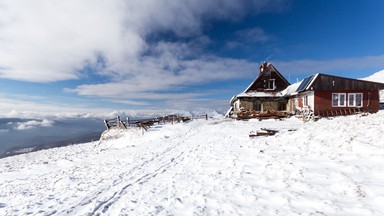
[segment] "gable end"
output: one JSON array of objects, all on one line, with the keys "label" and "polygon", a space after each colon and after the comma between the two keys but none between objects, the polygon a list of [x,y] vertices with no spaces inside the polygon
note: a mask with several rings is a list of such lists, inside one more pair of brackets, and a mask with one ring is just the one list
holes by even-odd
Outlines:
[{"label": "gable end", "polygon": [[290,84],[277,70],[272,64],[268,64],[266,68],[262,70],[258,76],[245,91],[246,93],[253,92],[279,92],[287,88]]}]

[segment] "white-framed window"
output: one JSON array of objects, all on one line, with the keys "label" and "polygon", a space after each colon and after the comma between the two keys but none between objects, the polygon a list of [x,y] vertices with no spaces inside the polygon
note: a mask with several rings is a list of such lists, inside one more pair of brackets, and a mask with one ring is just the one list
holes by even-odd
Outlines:
[{"label": "white-framed window", "polygon": [[363,94],[361,93],[348,93],[348,106],[351,107],[362,107],[363,105]]},{"label": "white-framed window", "polygon": [[303,106],[307,107],[308,105],[308,96],[304,96],[303,99]]},{"label": "white-framed window", "polygon": [[269,80],[265,80],[265,89],[270,90],[274,90],[275,88],[275,79],[267,79]]},{"label": "white-framed window", "polygon": [[345,107],[346,105],[346,93],[332,93],[332,106],[335,107]]}]

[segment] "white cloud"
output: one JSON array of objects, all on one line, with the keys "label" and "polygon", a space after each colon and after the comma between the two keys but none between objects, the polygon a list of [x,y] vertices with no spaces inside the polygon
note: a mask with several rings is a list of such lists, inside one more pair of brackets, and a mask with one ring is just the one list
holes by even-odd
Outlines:
[{"label": "white cloud", "polygon": [[115,73],[127,76],[138,72],[129,70],[131,64],[140,64],[148,68],[153,66],[154,62],[141,62],[142,53],[152,52],[152,46],[148,45],[147,37],[158,32],[172,31],[177,35],[183,37],[200,36],[205,19],[236,19],[250,11],[255,12],[281,10],[283,0],[273,0],[267,1],[255,0],[251,1],[213,0],[186,0],[182,1],[164,0],[132,0],[128,1],[120,0],[69,0],[65,1],[55,0],[38,0],[30,1],[14,0],[10,1],[0,0],[0,78],[4,78],[36,82],[48,82],[61,80],[76,79],[82,75],[77,72],[87,64],[96,65],[99,58],[103,58],[105,62],[103,74],[109,76]]},{"label": "white cloud", "polygon": [[[16,0],[14,1],[2,1],[0,9],[0,20],[5,20],[0,27],[0,66],[4,69],[0,69],[0,77],[21,80],[39,82],[46,82],[60,80],[73,79],[78,77],[77,70],[83,67],[86,62],[93,62],[100,51],[113,61],[118,61],[125,56],[134,55],[140,50],[144,43],[138,34],[131,29],[122,29],[125,13],[121,6],[123,2],[117,1],[58,1],[41,0],[33,1],[26,1]],[[125,46],[124,41],[130,41],[129,47]]]},{"label": "white cloud", "polygon": [[173,57],[167,56],[150,57],[143,59],[144,65],[154,64],[146,68],[139,65],[131,65],[132,70],[142,71],[133,75],[128,79],[125,80],[101,84],[87,85],[81,85],[72,91],[82,95],[100,96],[106,98],[120,98],[143,99],[159,99],[185,97],[194,97],[199,95],[191,93],[187,94],[167,93],[163,91],[176,92],[186,86],[200,85],[214,81],[220,81],[232,79],[240,79],[244,77],[253,77],[257,74],[254,69],[260,66],[256,63],[252,63],[242,60],[224,59],[220,58],[185,60],[164,60]]},{"label": "white cloud", "polygon": [[254,27],[256,28],[247,29],[239,31],[236,33],[240,38],[250,42],[266,42],[272,39],[273,37],[269,35],[267,35],[263,29],[259,27]]},{"label": "white cloud", "polygon": [[76,105],[69,105],[50,103],[44,103],[39,100],[39,101],[28,100],[29,96],[25,95],[8,95],[0,94],[0,105],[1,109],[0,118],[26,118],[33,119],[56,118],[81,118],[90,114],[91,114],[91,117],[100,117],[108,115],[111,111],[107,109],[94,108],[84,107]]},{"label": "white cloud", "polygon": [[31,129],[37,127],[49,127],[53,126],[54,123],[55,122],[50,120],[44,119],[40,121],[38,120],[32,120],[24,122],[17,122],[16,125],[15,130],[26,130]]},{"label": "white cloud", "polygon": [[225,48],[229,50],[240,49],[254,49],[256,43],[257,44],[263,44],[271,41],[275,39],[275,37],[266,33],[262,28],[258,27],[253,27],[255,28],[252,28],[240,30],[236,32],[235,33],[236,38],[228,41],[225,44]]},{"label": "white cloud", "polygon": [[[107,109],[104,109],[92,107],[70,106],[61,104],[53,104],[37,102],[25,100],[21,100],[22,96],[18,96],[18,99],[10,99],[5,96],[0,94],[0,108],[1,106],[0,118],[7,118],[36,119],[41,122],[45,119],[51,120],[52,119],[70,119],[95,118],[100,119],[113,118],[118,115],[122,116],[139,117],[146,117],[162,115],[172,113],[181,113],[185,111],[172,106],[172,108],[166,108],[159,110],[158,107],[137,110],[117,109],[111,112],[111,108]],[[15,123],[11,123],[8,125],[12,125]]]},{"label": "white cloud", "polygon": [[[202,49],[212,41],[202,33],[208,20],[236,20],[248,13],[260,13],[284,10],[286,0],[184,0],[180,1],[168,0],[70,0],[64,1],[56,0],[12,1],[0,0],[0,78],[37,82],[50,82],[83,78],[90,74],[81,74],[81,69],[87,66],[93,67],[98,75],[106,78],[101,84],[84,84],[72,89],[65,89],[65,91],[87,96],[98,96],[113,102],[141,106],[148,106],[148,100],[160,100],[169,99],[191,101],[206,94],[201,92],[184,94],[179,92],[187,87],[219,81],[248,77],[253,78],[257,64],[241,60],[228,59],[202,54]],[[48,110],[47,116],[59,113],[78,112],[89,112],[86,107],[73,107],[27,101],[22,102],[0,96],[0,102],[4,115],[14,115],[33,116],[37,110]],[[154,34],[173,32],[176,37],[186,39],[181,42],[169,42],[153,39]],[[98,112],[106,113],[102,108]],[[259,35],[264,35],[259,31]]]},{"label": "white cloud", "polygon": [[[74,89],[69,90],[80,95],[91,96],[97,96],[115,101],[122,100],[127,100],[126,104],[139,104],[138,100],[159,100],[166,99],[170,100],[174,99],[188,101],[205,96],[207,95],[203,93],[179,93],[183,88],[217,81],[234,80],[242,80],[249,79],[250,83],[258,74],[257,69],[260,64],[243,60],[238,60],[214,57],[202,59],[178,59],[177,52],[161,52],[161,54],[155,57],[151,56],[147,57],[143,57],[141,63],[136,65],[130,64],[131,71],[138,71],[128,79],[118,80],[101,84],[93,84],[81,85]],[[274,61],[272,62],[279,71],[286,75],[323,73],[350,70],[354,70],[384,67],[384,56],[367,56],[369,57],[335,59],[329,60],[308,60],[284,61]]]}]

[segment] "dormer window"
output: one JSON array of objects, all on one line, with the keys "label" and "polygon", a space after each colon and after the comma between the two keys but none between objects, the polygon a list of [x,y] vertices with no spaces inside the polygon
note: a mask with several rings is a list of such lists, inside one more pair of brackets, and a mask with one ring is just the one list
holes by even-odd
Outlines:
[{"label": "dormer window", "polygon": [[265,81],[265,89],[268,90],[274,90],[275,88],[275,79],[269,79]]}]

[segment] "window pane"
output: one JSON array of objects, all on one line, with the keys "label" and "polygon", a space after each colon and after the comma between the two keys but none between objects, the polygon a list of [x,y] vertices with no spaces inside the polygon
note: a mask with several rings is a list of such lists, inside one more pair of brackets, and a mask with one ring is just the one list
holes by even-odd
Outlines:
[{"label": "window pane", "polygon": [[362,94],[356,94],[356,106],[362,106]]},{"label": "window pane", "polygon": [[350,106],[354,106],[355,96],[354,94],[348,94],[348,105]]},{"label": "window pane", "polygon": [[338,99],[338,94],[332,94],[332,106],[338,106],[338,102],[339,98]]},{"label": "window pane", "polygon": [[269,89],[274,89],[274,80],[269,80]]},{"label": "window pane", "polygon": [[254,110],[257,111],[261,111],[261,103],[259,102],[254,102],[253,107]]},{"label": "window pane", "polygon": [[275,89],[275,80],[273,79],[269,79],[271,80],[266,80],[265,83],[265,89],[267,89],[271,90]]},{"label": "window pane", "polygon": [[304,99],[304,106],[308,106],[308,96],[305,96]]},{"label": "window pane", "polygon": [[339,102],[340,106],[344,106],[345,104],[345,95],[344,94],[340,94],[339,97],[340,97],[339,101],[340,99],[340,104]]},{"label": "window pane", "polygon": [[267,89],[271,89],[271,81],[269,80],[268,79],[265,83],[265,88]]}]

